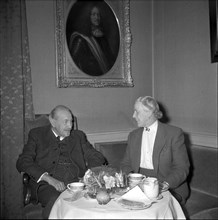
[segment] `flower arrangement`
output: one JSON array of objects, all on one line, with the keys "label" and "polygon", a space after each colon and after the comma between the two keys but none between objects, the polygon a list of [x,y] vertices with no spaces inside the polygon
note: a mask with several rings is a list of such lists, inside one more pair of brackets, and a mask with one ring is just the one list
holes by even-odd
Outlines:
[{"label": "flower arrangement", "polygon": [[116,169],[108,166],[102,166],[98,167],[95,167],[87,170],[83,178],[83,182],[85,183],[86,187],[89,191],[95,191],[96,193],[96,189],[100,188],[104,188],[108,190],[109,190],[115,187],[125,187],[125,177],[122,172],[123,171],[117,172],[117,170]]}]

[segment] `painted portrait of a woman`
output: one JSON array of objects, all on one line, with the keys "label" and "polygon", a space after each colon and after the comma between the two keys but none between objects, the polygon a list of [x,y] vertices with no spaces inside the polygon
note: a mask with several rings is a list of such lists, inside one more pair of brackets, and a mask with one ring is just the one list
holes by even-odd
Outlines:
[{"label": "painted portrait of a woman", "polygon": [[66,34],[67,42],[70,54],[74,63],[81,71],[90,76],[101,76],[107,73],[114,65],[118,55],[119,51],[120,42],[119,33],[119,29],[116,18],[113,12],[108,4],[104,1],[76,1],[70,10],[66,24]]}]

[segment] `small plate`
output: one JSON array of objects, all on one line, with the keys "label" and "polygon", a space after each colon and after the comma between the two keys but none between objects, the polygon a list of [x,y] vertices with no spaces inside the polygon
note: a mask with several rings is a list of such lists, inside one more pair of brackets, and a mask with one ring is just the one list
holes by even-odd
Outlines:
[{"label": "small plate", "polygon": [[121,199],[117,201],[119,205],[120,204],[123,207],[127,209],[134,210],[140,210],[148,208],[152,205],[152,202],[151,202],[147,204],[146,204],[142,202],[133,201],[125,199]]},{"label": "small plate", "polygon": [[64,198],[65,202],[66,201],[72,202],[77,200],[83,197],[84,196],[84,192],[83,191],[79,191],[75,193],[76,192],[72,193],[72,191],[70,192],[71,196],[72,197]]},{"label": "small plate", "polygon": [[152,202],[157,202],[157,200],[160,200],[164,197],[162,196],[164,195],[160,194],[155,198],[149,200]]}]

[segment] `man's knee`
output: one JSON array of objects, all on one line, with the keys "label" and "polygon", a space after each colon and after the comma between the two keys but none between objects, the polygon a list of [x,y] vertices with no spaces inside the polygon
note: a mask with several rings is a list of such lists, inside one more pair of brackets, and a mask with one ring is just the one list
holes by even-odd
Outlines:
[{"label": "man's knee", "polygon": [[38,201],[43,205],[41,206],[46,206],[46,205],[51,199],[53,200],[57,198],[60,194],[61,193],[57,191],[53,186],[47,184],[39,186],[37,193],[38,199]]},{"label": "man's knee", "polygon": [[45,205],[44,209],[43,210],[42,215],[43,219],[48,219],[49,217],[49,215],[54,204],[58,197],[60,193],[56,194],[51,194],[49,197],[49,199]]}]

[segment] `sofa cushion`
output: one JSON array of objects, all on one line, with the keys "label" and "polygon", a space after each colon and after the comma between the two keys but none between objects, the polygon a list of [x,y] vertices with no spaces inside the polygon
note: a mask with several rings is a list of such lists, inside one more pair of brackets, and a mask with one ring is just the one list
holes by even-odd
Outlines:
[{"label": "sofa cushion", "polygon": [[218,206],[218,197],[215,197],[208,194],[204,193],[203,192],[192,189],[191,192],[191,194],[185,206],[189,217],[193,216],[193,215],[198,213],[202,211],[203,210],[207,210],[211,208],[214,208]]},{"label": "sofa cushion", "polygon": [[217,148],[213,148],[202,146],[198,146],[192,145],[191,148],[191,165],[192,163],[191,177],[190,184],[191,188],[205,192],[214,196],[218,196],[218,177],[217,179],[218,171],[218,166],[217,168],[218,160],[218,150]]},{"label": "sofa cushion", "polygon": [[214,219],[218,219],[218,207],[214,208],[212,208],[204,210],[198,213],[191,216],[190,219],[211,219],[209,220]]},{"label": "sofa cushion", "polygon": [[218,182],[217,175],[217,158],[218,160],[217,153],[217,149],[203,146],[191,145],[190,148],[190,158],[191,166],[189,178],[190,178],[190,187],[191,189],[190,196],[187,201],[186,205],[186,209],[188,214],[188,217],[192,219],[193,215],[198,217],[198,214],[204,210],[208,210],[214,208],[218,206],[218,197],[217,186]]}]

